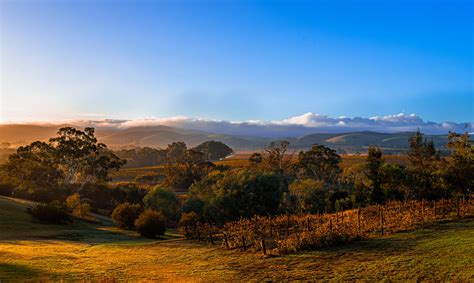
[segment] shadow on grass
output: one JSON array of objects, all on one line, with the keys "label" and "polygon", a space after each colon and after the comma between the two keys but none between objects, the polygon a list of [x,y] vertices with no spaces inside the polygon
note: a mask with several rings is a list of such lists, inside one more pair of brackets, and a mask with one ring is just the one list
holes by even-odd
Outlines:
[{"label": "shadow on grass", "polygon": [[473,222],[468,219],[467,219],[456,222],[450,221],[434,223],[425,227],[407,231],[399,232],[390,235],[382,236],[373,236],[369,238],[358,240],[353,242],[331,247],[322,248],[313,250],[319,253],[326,254],[334,254],[335,252],[339,254],[350,253],[367,254],[373,256],[382,256],[393,253],[403,253],[411,250],[421,242],[425,240],[440,237],[445,233],[456,233],[456,231],[469,228],[473,226]]},{"label": "shadow on grass", "polygon": [[[40,240],[51,240],[76,242],[93,245],[110,243],[115,244],[125,243],[129,244],[148,243],[152,243],[165,240],[180,239],[180,235],[176,234],[174,230],[170,230],[163,236],[157,239],[149,239],[142,237],[137,232],[118,229],[113,227],[100,224],[93,224],[75,220],[75,224],[65,225],[45,225],[45,230],[41,231],[33,231],[22,233],[16,233],[0,239],[0,243],[13,243],[14,241],[25,240],[31,241]],[[43,224],[35,224],[39,226]]]},{"label": "shadow on grass", "polygon": [[15,278],[39,278],[48,276],[48,274],[43,272],[39,270],[28,266],[16,264],[10,264],[0,263],[0,279]]}]

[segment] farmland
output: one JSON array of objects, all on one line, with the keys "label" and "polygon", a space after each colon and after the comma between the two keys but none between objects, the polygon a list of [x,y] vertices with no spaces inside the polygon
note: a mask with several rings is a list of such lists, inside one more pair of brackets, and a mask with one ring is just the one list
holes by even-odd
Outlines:
[{"label": "farmland", "polygon": [[242,280],[250,278],[261,280],[315,279],[354,280],[360,279],[371,280],[389,279],[396,280],[472,280],[474,267],[474,221],[470,219],[458,222],[441,223],[413,231],[381,237],[379,236],[337,247],[304,252],[292,255],[266,258],[258,254],[239,251],[225,251],[220,246],[180,239],[174,233],[167,233],[164,239],[150,240],[139,237],[134,233],[115,229],[106,224],[96,225],[83,222],[78,222],[70,226],[43,225],[31,222],[30,216],[24,212],[25,205],[5,198],[0,198],[0,279],[89,280],[95,279],[118,280],[122,279],[137,280],[149,279],[178,281],[187,280],[193,281],[206,280]]}]

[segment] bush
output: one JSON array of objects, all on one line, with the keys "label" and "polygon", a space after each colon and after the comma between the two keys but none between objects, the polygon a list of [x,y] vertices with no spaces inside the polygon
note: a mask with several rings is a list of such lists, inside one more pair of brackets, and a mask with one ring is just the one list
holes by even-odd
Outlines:
[{"label": "bush", "polygon": [[82,199],[78,193],[75,193],[67,198],[66,200],[66,204],[72,213],[73,216],[80,218],[86,219],[90,219],[92,218],[89,214],[91,210],[91,207],[89,203]]},{"label": "bush", "polygon": [[179,221],[179,226],[181,227],[185,227],[190,226],[190,227],[194,226],[198,223],[199,219],[198,215],[194,212],[192,211],[188,213],[183,213]]},{"label": "bush", "polygon": [[176,221],[179,201],[173,189],[164,187],[157,186],[150,190],[143,200],[145,208],[155,210],[161,212],[165,218],[171,221]]},{"label": "bush", "polygon": [[138,217],[142,211],[142,208],[140,204],[131,204],[127,202],[117,206],[113,211],[111,216],[113,220],[117,225],[120,228],[124,229],[133,230],[135,221]]},{"label": "bush", "polygon": [[165,228],[165,220],[164,216],[160,212],[150,209],[143,212],[136,220],[134,224],[137,232],[138,232],[143,236],[149,238],[156,238],[156,237],[164,234],[166,229]]},{"label": "bush", "polygon": [[67,224],[72,222],[72,218],[70,214],[68,214],[67,209],[63,204],[57,201],[52,202],[47,204],[40,204],[34,207],[27,210],[33,217],[44,223],[57,224]]},{"label": "bush", "polygon": [[11,196],[13,191],[13,187],[9,184],[4,183],[0,183],[0,195],[9,196]]}]

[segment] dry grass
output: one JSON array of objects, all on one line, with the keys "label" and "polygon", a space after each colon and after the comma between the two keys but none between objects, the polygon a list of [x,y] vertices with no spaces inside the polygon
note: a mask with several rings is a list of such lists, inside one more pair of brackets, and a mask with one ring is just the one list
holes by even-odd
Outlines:
[{"label": "dry grass", "polygon": [[[440,224],[415,231],[362,241],[334,248],[329,248],[287,256],[266,258],[252,253],[236,251],[223,251],[221,247],[182,240],[163,240],[155,241],[143,239],[132,233],[127,233],[106,227],[84,223],[67,226],[42,225],[31,222],[22,205],[0,197],[0,280],[16,279],[73,280],[124,279],[137,280],[197,281],[260,280],[328,279],[339,280],[379,280],[384,279],[401,280],[434,279],[474,281],[474,220],[467,220],[462,222]],[[5,221],[7,211],[9,220]]]}]

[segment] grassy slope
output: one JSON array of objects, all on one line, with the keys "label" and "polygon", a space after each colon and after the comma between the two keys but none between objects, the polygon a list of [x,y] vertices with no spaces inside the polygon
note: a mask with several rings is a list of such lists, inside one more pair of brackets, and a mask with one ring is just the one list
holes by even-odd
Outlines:
[{"label": "grassy slope", "polygon": [[0,279],[28,278],[59,279],[123,279],[207,280],[240,279],[362,279],[375,280],[384,278],[397,279],[455,279],[474,280],[474,220],[457,223],[446,223],[415,231],[355,243],[339,247],[281,257],[263,258],[259,255],[237,251],[225,251],[218,247],[181,240],[155,241],[142,239],[131,233],[125,233],[103,226],[80,223],[69,226],[44,225],[32,223],[29,215],[24,213],[24,204],[17,203],[0,197]]}]

